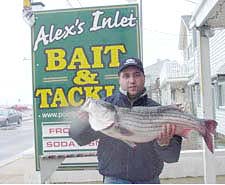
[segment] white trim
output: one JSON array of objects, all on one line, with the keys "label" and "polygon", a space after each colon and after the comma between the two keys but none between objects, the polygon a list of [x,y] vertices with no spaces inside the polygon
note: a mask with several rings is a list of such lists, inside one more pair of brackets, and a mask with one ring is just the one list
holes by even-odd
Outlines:
[{"label": "white trim", "polygon": [[190,28],[197,27],[198,27],[202,26],[207,18],[207,17],[219,1],[220,0],[202,0],[200,4],[197,8],[195,12],[194,12],[190,21]]}]

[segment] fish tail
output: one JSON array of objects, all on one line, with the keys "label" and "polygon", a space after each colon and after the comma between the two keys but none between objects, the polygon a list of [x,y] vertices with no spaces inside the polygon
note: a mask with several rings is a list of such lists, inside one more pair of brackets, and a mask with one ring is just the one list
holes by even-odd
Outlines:
[{"label": "fish tail", "polygon": [[205,121],[205,125],[209,133],[214,134],[216,133],[217,122],[213,120],[205,120],[204,123]]},{"label": "fish tail", "polygon": [[216,130],[217,122],[213,120],[206,120],[204,121],[205,125],[205,134],[203,136],[205,142],[209,150],[213,153],[214,153],[213,138],[211,134],[215,134]]},{"label": "fish tail", "polygon": [[209,150],[213,153],[214,153],[213,141],[212,136],[206,129],[206,133],[203,137],[206,144]]}]

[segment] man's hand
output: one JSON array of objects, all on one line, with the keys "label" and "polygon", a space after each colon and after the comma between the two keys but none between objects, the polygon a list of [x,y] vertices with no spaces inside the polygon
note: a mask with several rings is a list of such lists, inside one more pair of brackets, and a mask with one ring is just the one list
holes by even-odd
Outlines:
[{"label": "man's hand", "polygon": [[161,146],[165,146],[169,145],[171,139],[174,135],[176,130],[176,126],[175,125],[167,124],[162,127],[162,131],[157,139],[158,144]]}]

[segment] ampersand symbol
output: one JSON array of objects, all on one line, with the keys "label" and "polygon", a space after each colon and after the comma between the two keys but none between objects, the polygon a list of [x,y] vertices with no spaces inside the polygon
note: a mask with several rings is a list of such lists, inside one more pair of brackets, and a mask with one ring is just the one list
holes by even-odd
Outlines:
[{"label": "ampersand symbol", "polygon": [[74,83],[79,85],[92,84],[99,84],[97,83],[99,82],[94,79],[96,78],[98,74],[96,73],[92,73],[88,70],[81,70],[79,71],[78,71],[76,76],[74,77],[73,81]]}]

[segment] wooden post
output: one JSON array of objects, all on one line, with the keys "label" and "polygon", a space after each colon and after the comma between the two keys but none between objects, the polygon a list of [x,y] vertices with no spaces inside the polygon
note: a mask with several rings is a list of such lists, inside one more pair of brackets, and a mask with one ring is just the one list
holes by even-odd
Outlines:
[{"label": "wooden post", "polygon": [[[203,111],[203,117],[206,119],[213,119],[213,106],[212,91],[211,82],[210,63],[209,42],[209,37],[214,35],[213,34],[212,30],[206,26],[202,26],[199,28],[200,34],[199,38],[200,54],[200,81],[201,95],[201,99]],[[215,160],[214,154],[211,153],[208,149],[204,141],[203,142],[203,151],[204,171],[204,180],[205,184],[216,184]]]}]

